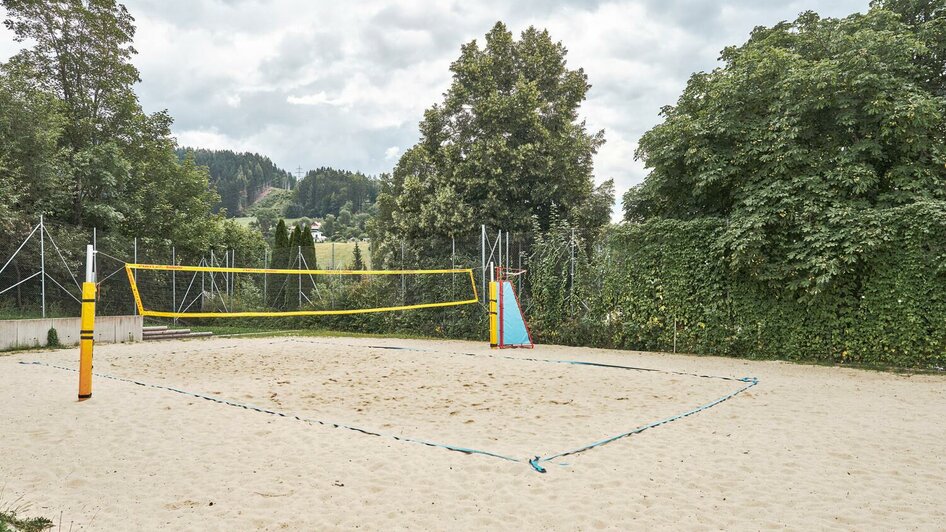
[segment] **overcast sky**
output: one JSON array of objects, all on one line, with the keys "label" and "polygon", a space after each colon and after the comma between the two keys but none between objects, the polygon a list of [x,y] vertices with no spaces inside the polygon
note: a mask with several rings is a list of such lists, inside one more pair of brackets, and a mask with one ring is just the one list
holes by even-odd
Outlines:
[{"label": "overcast sky", "polygon": [[[531,25],[547,29],[570,50],[567,57],[570,68],[584,67],[592,87],[581,111],[592,131],[604,129],[607,142],[596,157],[596,181],[615,178],[618,195],[644,178],[643,166],[632,158],[639,136],[658,122],[660,106],[674,103],[692,72],[713,70],[722,47],[744,42],[753,27],[795,18],[802,11],[813,10],[824,16],[842,16],[867,9],[868,0],[711,0],[545,1],[315,2],[308,0],[130,0],[125,3],[136,20],[135,61],[143,79],[137,91],[145,111],[168,110],[175,121],[173,131],[181,145],[253,151],[268,155],[281,167],[291,170],[329,166],[375,174],[390,171],[402,152],[418,140],[418,124],[425,108],[440,101],[450,82],[449,64],[457,58],[462,43],[482,37],[500,19],[516,34]],[[17,50],[9,33],[0,28],[0,60]]]}]

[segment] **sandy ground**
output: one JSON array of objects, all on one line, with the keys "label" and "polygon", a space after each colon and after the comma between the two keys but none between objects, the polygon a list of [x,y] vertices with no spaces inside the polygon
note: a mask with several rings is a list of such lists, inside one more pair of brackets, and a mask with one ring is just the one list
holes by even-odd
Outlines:
[{"label": "sandy ground", "polygon": [[[548,473],[539,474],[526,464],[461,453],[253,411],[133,383],[95,377],[93,399],[78,404],[76,372],[18,362],[30,360],[76,368],[77,349],[0,355],[0,508],[29,504],[20,514],[49,516],[65,530],[428,529],[842,529],[943,529],[946,525],[946,378],[766,362],[545,346],[530,351],[494,352],[476,343],[340,338],[224,338],[96,347],[95,372],[204,394],[298,416],[360,427],[377,432],[485,450],[519,459],[571,449],[698,406],[741,388],[742,382],[670,374],[524,361],[524,357],[581,360],[732,377],[757,376],[760,384],[708,410],[583,453],[547,463]],[[380,345],[409,347],[413,350],[376,349]]]}]

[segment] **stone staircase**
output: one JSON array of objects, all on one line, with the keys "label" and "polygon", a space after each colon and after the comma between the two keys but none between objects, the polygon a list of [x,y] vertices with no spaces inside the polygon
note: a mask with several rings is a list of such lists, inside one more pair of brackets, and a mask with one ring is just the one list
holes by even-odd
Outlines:
[{"label": "stone staircase", "polygon": [[182,339],[211,337],[213,333],[208,331],[206,332],[194,332],[189,329],[172,329],[167,326],[145,326],[142,330],[142,339],[146,341],[153,340]]}]

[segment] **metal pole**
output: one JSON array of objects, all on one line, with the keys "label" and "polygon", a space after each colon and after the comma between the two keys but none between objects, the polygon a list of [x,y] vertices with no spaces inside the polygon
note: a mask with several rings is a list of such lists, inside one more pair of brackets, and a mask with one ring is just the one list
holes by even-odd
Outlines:
[{"label": "metal pole", "polygon": [[[200,273],[201,277],[201,303],[200,310],[203,310],[204,306],[205,294],[205,274],[202,270]],[[201,260],[201,266],[206,264],[205,256]]]},{"label": "metal pole", "polygon": [[503,236],[503,231],[500,229],[498,233],[497,253],[498,257],[497,263],[501,269],[503,266],[503,252],[502,248]]},{"label": "metal pole", "polygon": [[[455,250],[455,238],[452,234],[451,239],[452,243],[451,258],[451,269],[456,269]],[[452,290],[451,294],[454,295],[456,294],[456,275],[455,272],[452,276]]]},{"label": "metal pole", "polygon": [[[302,277],[301,272],[298,276],[298,308],[301,309],[302,307],[302,282],[301,284]],[[302,266],[301,246],[297,246],[297,259],[298,263],[297,268],[301,270]]]},{"label": "metal pole", "polygon": [[45,258],[44,237],[45,229],[43,216],[41,213],[40,218],[40,241],[41,255],[40,259],[41,263],[41,309],[42,317],[45,318],[46,316],[45,287],[45,279],[46,275],[45,268]]},{"label": "metal pole", "polygon": [[[97,279],[97,274],[99,270],[97,260],[97,253],[93,253],[93,271]],[[97,229],[93,226],[93,249],[97,251]]]},{"label": "metal pole", "polygon": [[[236,272],[231,272],[231,296],[235,295],[236,281]],[[236,268],[236,260],[235,248],[231,252],[231,267]]]},{"label": "metal pole", "polygon": [[[268,304],[268,293],[267,295],[268,287],[268,274],[264,272],[264,305]],[[263,268],[268,268],[268,263],[267,258],[268,250],[264,249]]]},{"label": "metal pole", "polygon": [[331,268],[329,269],[335,269],[335,243],[333,240],[331,243]]},{"label": "metal pole", "polygon": [[575,231],[572,227],[570,243],[570,287],[569,292],[570,312],[573,317],[574,315],[574,286],[575,264]]},{"label": "metal pole", "polygon": [[510,257],[509,253],[510,247],[510,235],[508,231],[507,230],[506,237],[506,268],[509,269],[510,265]]},{"label": "metal pole", "polygon": [[[214,278],[214,273],[212,270],[209,272],[211,277],[210,282],[210,297],[212,301],[214,297],[214,285],[215,287]],[[210,248],[210,265],[212,269],[215,265],[215,260],[213,248]]]},{"label": "metal pole", "polygon": [[[176,271],[172,269],[172,300],[173,310],[177,310],[176,299]],[[172,245],[172,265],[176,266],[176,251],[175,246]],[[175,325],[177,324],[177,316],[172,320]]]},{"label": "metal pole", "polygon": [[[406,282],[404,274],[401,274],[401,283],[402,299],[402,303],[406,298]],[[405,245],[403,240],[401,240],[401,268],[403,271],[404,267],[405,249]]]},{"label": "metal pole", "polygon": [[[133,259],[136,265],[138,262],[138,248],[137,244],[138,240],[137,237],[134,237],[133,250]],[[133,315],[137,315],[138,310],[136,305],[133,305]],[[134,273],[134,278],[137,286],[137,268]]]},{"label": "metal pole", "polygon": [[677,325],[676,316],[674,316],[674,324],[673,345],[673,353],[677,353]]},{"label": "metal pole", "polygon": [[481,258],[482,280],[482,287],[481,294],[486,294],[487,289],[486,272],[487,269],[486,264],[486,233],[485,224],[481,224]]}]

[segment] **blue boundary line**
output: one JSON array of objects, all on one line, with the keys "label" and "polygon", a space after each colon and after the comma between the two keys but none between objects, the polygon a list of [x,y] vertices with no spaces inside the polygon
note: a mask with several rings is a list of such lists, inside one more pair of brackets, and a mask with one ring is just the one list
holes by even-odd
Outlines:
[{"label": "blue boundary line", "polygon": [[[741,382],[747,384],[735,391],[705,404],[676,415],[636,427],[630,430],[580,447],[543,457],[538,455],[531,458],[517,458],[493,452],[397,435],[340,423],[303,417],[239,402],[158,384],[148,383],[101,373],[92,373],[98,377],[173,392],[222,404],[296,420],[312,425],[320,425],[349,430],[369,435],[429,446],[472,455],[476,454],[518,463],[528,463],[536,472],[543,473],[547,471],[541,464],[566,456],[578,454],[680,419],[685,418],[713,407],[757,385],[759,381],[754,377],[741,378],[682,372],[584,361],[549,359],[500,355],[442,351],[429,349],[397,346],[343,344],[328,342],[305,342],[298,340],[303,343],[370,349],[400,350],[503,359],[521,361],[550,363],[651,372]],[[76,369],[38,361],[22,362],[18,364],[41,366],[75,372]]]}]

